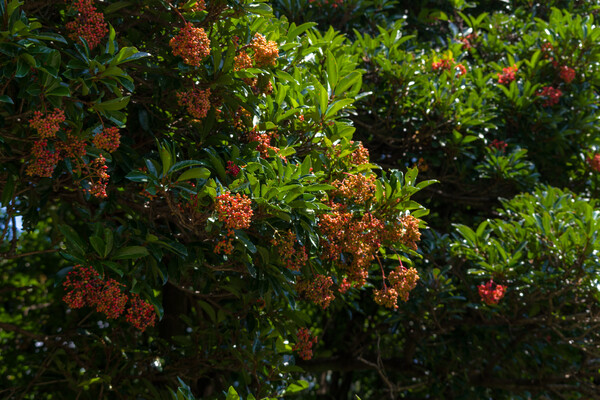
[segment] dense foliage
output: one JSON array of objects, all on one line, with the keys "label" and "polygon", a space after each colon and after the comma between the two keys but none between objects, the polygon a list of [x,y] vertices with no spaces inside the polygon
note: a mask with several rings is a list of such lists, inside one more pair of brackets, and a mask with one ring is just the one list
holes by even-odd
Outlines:
[{"label": "dense foliage", "polygon": [[598,250],[600,148],[598,103],[600,35],[594,16],[600,8],[596,1],[527,2],[276,0],[271,3],[217,0],[37,1],[0,0],[0,274],[0,397],[21,399],[124,398],[172,399],[333,398],[451,398],[456,399],[599,398],[599,323]]}]

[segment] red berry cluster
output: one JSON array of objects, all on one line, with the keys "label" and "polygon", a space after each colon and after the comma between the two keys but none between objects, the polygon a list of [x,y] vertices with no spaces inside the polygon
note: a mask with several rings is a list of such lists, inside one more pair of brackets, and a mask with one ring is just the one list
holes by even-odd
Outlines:
[{"label": "red berry cluster", "polygon": [[233,176],[233,177],[237,177],[237,176],[241,170],[240,167],[233,162],[231,161],[227,161],[227,165],[226,167],[227,173]]},{"label": "red berry cluster", "polygon": [[35,142],[32,148],[32,153],[34,160],[32,163],[27,166],[26,174],[30,176],[51,177],[56,166],[60,160],[60,156],[58,151],[51,151],[48,147],[47,139],[43,139]]},{"label": "red berry cluster", "polygon": [[154,308],[151,304],[144,300],[137,294],[132,294],[130,301],[130,305],[127,311],[126,318],[127,321],[139,330],[144,331],[149,326],[153,326],[155,323],[156,316]]},{"label": "red berry cluster", "polygon": [[177,94],[178,100],[178,104],[181,106],[186,107],[188,113],[193,117],[197,119],[202,119],[206,117],[211,106],[209,99],[210,99],[211,92],[210,88],[203,90],[197,88],[193,88]]},{"label": "red berry cluster", "polygon": [[65,121],[65,115],[62,109],[56,109],[51,113],[49,113],[44,116],[43,112],[37,111],[34,112],[34,117],[29,120],[29,124],[31,128],[35,129],[41,138],[53,138],[60,129],[60,124]]},{"label": "red berry cluster", "polygon": [[507,85],[509,84],[516,79],[516,74],[518,70],[518,68],[515,63],[512,67],[508,67],[504,68],[502,74],[498,73],[498,83],[503,85]]},{"label": "red berry cluster", "polygon": [[566,83],[568,84],[572,82],[575,78],[576,75],[575,70],[565,65],[566,66],[561,66],[559,69],[559,75],[562,80]]},{"label": "red berry cluster", "polygon": [[296,284],[296,289],[298,293],[308,300],[320,306],[324,309],[328,307],[331,301],[335,299],[331,286],[333,285],[333,281],[331,277],[323,275],[317,274],[311,280],[299,279]]},{"label": "red berry cluster", "polygon": [[60,153],[62,159],[66,158],[70,158],[74,160],[82,158],[86,153],[86,141],[77,137],[72,133],[70,129],[66,129],[66,141],[59,141],[55,142],[55,147]]},{"label": "red berry cluster", "polygon": [[216,198],[215,208],[219,220],[223,221],[227,232],[226,237],[219,241],[214,249],[215,253],[230,254],[233,252],[233,243],[234,229],[244,229],[250,227],[253,211],[251,207],[251,199],[243,194],[237,193],[233,196],[229,191]]},{"label": "red berry cluster", "polygon": [[494,283],[491,279],[488,283],[482,284],[478,286],[478,291],[482,301],[488,305],[497,304],[502,299],[504,295],[506,290],[506,286]]},{"label": "red berry cluster", "polygon": [[66,27],[69,31],[69,36],[73,41],[78,41],[80,37],[84,38],[90,49],[94,48],[101,42],[103,38],[108,32],[108,27],[103,14],[96,11],[96,8],[93,4],[95,0],[74,0],[72,6],[79,12],[75,20],[67,23]]},{"label": "red berry cluster", "polygon": [[559,100],[562,95],[562,90],[558,89],[551,86],[547,86],[542,88],[540,92],[537,93],[537,96],[545,97],[545,100],[543,104],[544,107],[550,107],[558,104]]},{"label": "red berry cluster", "polygon": [[600,153],[597,153],[592,156],[594,157],[588,157],[586,160],[591,169],[597,172],[600,172]]},{"label": "red berry cluster", "polygon": [[261,33],[256,33],[251,43],[250,42],[250,47],[254,52],[254,63],[255,67],[260,68],[270,66],[274,66],[279,55],[279,52],[276,41],[267,41],[265,37]]},{"label": "red berry cluster", "polygon": [[294,345],[292,350],[298,352],[300,357],[304,360],[311,360],[313,353],[312,349],[313,345],[317,343],[317,337],[311,337],[311,332],[306,328],[300,328],[297,332],[297,343]]},{"label": "red berry cluster", "polygon": [[67,275],[63,286],[68,292],[63,298],[69,307],[75,309],[87,306],[95,307],[97,311],[103,313],[110,319],[115,319],[122,315],[129,300],[130,303],[126,317],[127,321],[142,331],[155,324],[156,315],[152,306],[148,302],[141,300],[137,294],[132,295],[131,299],[121,290],[122,284],[112,279],[103,279],[93,268],[76,265]]},{"label": "red berry cluster", "polygon": [[86,177],[89,187],[85,191],[98,198],[106,198],[107,196],[106,189],[110,176],[107,172],[108,167],[105,164],[106,160],[101,154],[100,156],[84,166],[86,173]]},{"label": "red berry cluster", "polygon": [[289,231],[282,235],[276,235],[271,242],[272,245],[277,248],[278,253],[281,260],[289,270],[300,271],[303,266],[307,263],[308,257],[305,246],[296,245],[297,241],[296,235],[293,231]]},{"label": "red berry cluster", "polygon": [[416,242],[420,241],[421,235],[419,228],[420,220],[410,215],[399,216],[395,221],[389,222],[386,226],[384,231],[382,234],[384,241],[391,243],[401,243],[414,250],[418,249]]},{"label": "red berry cluster", "polygon": [[180,30],[179,34],[171,39],[169,43],[173,50],[173,56],[181,56],[186,64],[194,66],[200,66],[203,59],[210,54],[210,41],[203,28],[195,28],[192,23],[188,23]]},{"label": "red berry cluster", "polygon": [[506,142],[496,139],[495,139],[490,143],[489,142],[488,147],[491,148],[504,152],[508,145]]},{"label": "red berry cluster", "polygon": [[279,153],[280,149],[276,147],[271,145],[271,141],[273,138],[278,139],[278,134],[274,131],[259,132],[256,126],[253,130],[248,133],[247,138],[248,142],[258,142],[256,150],[258,150],[262,158],[269,158],[269,150]]},{"label": "red berry cluster", "polygon": [[99,149],[104,150],[111,153],[117,150],[120,145],[120,137],[119,128],[115,127],[110,127],[104,129],[93,137],[93,145]]}]

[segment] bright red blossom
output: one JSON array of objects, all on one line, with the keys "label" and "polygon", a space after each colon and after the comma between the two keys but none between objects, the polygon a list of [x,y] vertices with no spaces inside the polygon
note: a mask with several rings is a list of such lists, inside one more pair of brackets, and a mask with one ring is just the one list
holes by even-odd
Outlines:
[{"label": "bright red blossom", "polygon": [[102,40],[108,32],[108,26],[104,19],[104,15],[101,13],[96,11],[93,0],[75,0],[72,5],[79,12],[75,20],[67,23],[66,27],[69,31],[69,38],[75,41],[78,41],[81,36],[87,43],[90,49],[95,48]]},{"label": "bright red blossom", "polygon": [[506,286],[494,283],[492,279],[490,281],[484,284],[479,285],[478,288],[479,295],[481,296],[482,301],[488,305],[497,304],[504,296],[506,290]]},{"label": "bright red blossom", "polygon": [[120,137],[119,128],[115,127],[110,127],[104,129],[93,137],[93,145],[99,149],[104,150],[111,153],[117,150],[120,145]]},{"label": "bright red blossom", "polygon": [[543,87],[539,93],[537,93],[537,96],[545,97],[546,99],[543,104],[544,107],[550,107],[554,105],[558,104],[559,100],[562,95],[561,89],[554,88],[550,86]]},{"label": "bright red blossom", "polygon": [[567,66],[562,66],[561,65],[559,74],[561,79],[567,84],[571,83],[574,79],[576,75],[575,70]]},{"label": "bright red blossom", "polygon": [[515,63],[512,67],[508,67],[504,68],[502,74],[498,73],[498,83],[504,85],[508,85],[508,84],[516,79],[516,74],[518,70],[518,68]]},{"label": "bright red blossom", "polygon": [[65,121],[65,115],[62,109],[56,109],[51,113],[45,115],[39,111],[34,111],[34,117],[28,121],[31,128],[35,129],[41,138],[53,138],[60,129],[60,124]]},{"label": "bright red blossom", "polygon": [[292,351],[298,351],[299,355],[303,360],[307,360],[311,359],[313,354],[312,350],[312,346],[317,343],[317,337],[311,337],[311,332],[306,328],[300,328],[297,332],[298,341],[293,347]]},{"label": "bright red blossom", "polygon": [[586,160],[588,164],[591,168],[593,170],[596,172],[600,172],[600,153],[597,153],[592,156],[594,157],[588,157]]}]

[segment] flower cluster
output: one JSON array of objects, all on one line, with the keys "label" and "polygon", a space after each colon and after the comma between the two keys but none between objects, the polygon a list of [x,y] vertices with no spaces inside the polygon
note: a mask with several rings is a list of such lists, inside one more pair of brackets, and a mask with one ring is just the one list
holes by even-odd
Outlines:
[{"label": "flower cluster", "polygon": [[502,74],[498,73],[498,83],[502,85],[507,85],[511,82],[515,80],[517,71],[518,71],[518,66],[517,68],[516,64],[511,67],[509,67],[503,68],[503,70]]},{"label": "flower cluster", "polygon": [[65,115],[62,109],[56,109],[51,113],[45,115],[39,111],[35,111],[33,118],[30,119],[29,122],[30,127],[36,130],[39,136],[44,139],[47,138],[53,138],[60,129],[60,124],[65,121]]},{"label": "flower cluster", "polygon": [[203,119],[207,114],[211,106],[209,99],[210,99],[211,92],[210,87],[204,90],[197,88],[193,88],[177,94],[179,105],[185,107],[188,113],[193,117],[197,119]]},{"label": "flower cluster", "polygon": [[[358,141],[356,149],[351,154],[353,164],[356,165],[360,165],[367,164],[369,161],[369,153],[368,149],[363,146],[362,142]],[[352,144],[355,142],[351,142]]]},{"label": "flower cluster", "polygon": [[462,64],[456,64],[455,67],[457,70],[457,76],[462,76],[466,74],[467,72],[467,71],[466,67]]},{"label": "flower cluster", "polygon": [[475,33],[471,33],[460,39],[459,40],[462,44],[462,48],[466,50],[469,50],[473,48],[472,40],[474,40],[476,39],[476,35]]},{"label": "flower cluster", "polygon": [[269,150],[271,150],[277,154],[280,150],[276,147],[271,145],[271,141],[273,138],[278,139],[278,134],[274,131],[259,132],[256,126],[253,130],[248,133],[247,138],[248,142],[258,142],[256,150],[258,150],[262,158],[269,158]]},{"label": "flower cluster", "polygon": [[32,148],[32,153],[34,161],[27,166],[26,174],[30,176],[51,177],[57,164],[60,160],[60,156],[58,151],[51,151],[48,147],[47,139],[43,139],[35,142]]},{"label": "flower cluster", "polygon": [[410,291],[414,289],[419,279],[418,271],[412,267],[408,269],[400,265],[395,270],[391,272],[387,278],[391,286],[391,288],[384,284],[383,290],[374,290],[374,298],[376,303],[385,307],[397,309],[398,307],[397,301],[399,296],[402,301],[407,302],[409,298]]},{"label": "flower cluster", "polygon": [[592,156],[594,157],[588,157],[586,160],[591,169],[597,172],[600,172],[600,153],[597,153]]},{"label": "flower cluster", "polygon": [[482,284],[478,286],[478,291],[482,301],[488,305],[497,304],[502,299],[504,295],[506,290],[506,286],[494,283],[491,279],[488,283]]},{"label": "flower cluster", "polygon": [[195,12],[200,12],[205,10],[206,8],[205,0],[197,0],[195,4],[190,7],[190,11]]},{"label": "flower cluster", "polygon": [[312,350],[312,346],[317,343],[317,337],[311,337],[311,332],[306,328],[300,328],[297,332],[298,341],[293,347],[292,351],[298,351],[299,355],[303,360],[307,360],[311,359],[313,354]]},{"label": "flower cluster", "polygon": [[387,224],[382,235],[384,240],[391,243],[401,243],[414,250],[418,249],[416,242],[420,241],[421,234],[419,230],[419,226],[420,220],[411,215],[405,215],[399,217],[394,221]]},{"label": "flower cluster", "polygon": [[227,232],[226,237],[219,241],[214,249],[215,253],[230,254],[233,252],[233,245],[234,229],[244,229],[250,226],[253,213],[251,206],[251,199],[245,195],[237,193],[233,196],[229,191],[216,198],[215,208],[219,220],[223,221]]},{"label": "flower cluster", "polygon": [[234,62],[234,71],[238,71],[250,68],[252,68],[252,60],[250,56],[244,51],[242,51],[235,57]]},{"label": "flower cluster", "polygon": [[495,139],[490,143],[489,142],[488,147],[500,151],[505,151],[508,145],[505,141],[497,140],[499,139]]},{"label": "flower cluster", "polygon": [[110,127],[104,129],[93,137],[93,145],[99,149],[104,150],[111,153],[117,150],[120,145],[120,135],[118,127]]},{"label": "flower cluster", "polygon": [[230,161],[227,161],[227,165],[226,168],[227,174],[229,174],[233,176],[233,177],[237,177],[237,176],[241,170],[239,166],[237,166],[234,162]]},{"label": "flower cluster", "polygon": [[342,181],[338,180],[333,181],[332,184],[337,189],[331,194],[335,197],[338,197],[346,202],[352,202],[356,204],[365,204],[372,200],[374,196],[376,186],[375,181],[375,175],[367,175],[360,173],[353,174],[347,173],[345,178]]},{"label": "flower cluster", "polygon": [[305,298],[324,309],[328,307],[331,301],[335,299],[331,286],[333,285],[333,281],[331,277],[323,275],[317,274],[311,280],[299,279],[296,284],[296,291]]},{"label": "flower cluster", "polygon": [[432,70],[435,71],[441,71],[445,70],[450,71],[452,68],[454,64],[454,60],[453,58],[450,58],[446,59],[442,59],[438,61],[434,61],[432,64]]},{"label": "flower cluster", "polygon": [[277,235],[272,239],[271,244],[276,247],[281,260],[289,270],[300,271],[303,266],[307,263],[308,257],[305,246],[296,246],[297,242],[296,233],[289,231],[282,235]]},{"label": "flower cluster", "polygon": [[169,43],[173,50],[173,56],[181,56],[186,64],[194,66],[200,66],[203,59],[210,54],[210,41],[203,28],[195,28],[192,23],[187,23],[180,31],[178,35],[172,38]]},{"label": "flower cluster", "polygon": [[97,311],[103,313],[110,319],[115,319],[121,316],[125,310],[128,301],[130,302],[126,318],[131,324],[142,331],[155,324],[156,317],[153,306],[141,299],[137,294],[132,295],[131,299],[120,289],[123,285],[113,279],[103,279],[93,268],[76,265],[67,275],[63,285],[68,292],[63,298],[69,307],[76,309],[86,306],[95,307]]},{"label": "flower cluster", "polygon": [[94,48],[101,42],[103,38],[108,32],[108,26],[104,19],[104,15],[96,11],[96,8],[93,4],[94,0],[75,0],[71,5],[79,12],[75,20],[67,23],[66,26],[69,32],[69,38],[75,41],[79,40],[80,37],[86,41],[90,49]]},{"label": "flower cluster", "polygon": [[130,301],[130,305],[127,311],[126,318],[127,321],[139,330],[144,331],[149,326],[153,326],[155,323],[156,316],[154,308],[151,304],[144,300],[137,294],[132,294]]},{"label": "flower cluster", "polygon": [[311,4],[318,3],[315,5],[317,5],[321,7],[330,5],[333,8],[337,8],[337,7],[342,5],[344,1],[345,0],[324,0],[320,1],[316,0],[309,0],[310,5]]},{"label": "flower cluster", "polygon": [[575,78],[576,75],[575,70],[567,66],[561,66],[559,69],[559,75],[562,80],[566,83],[568,84],[572,82]]},{"label": "flower cluster", "polygon": [[107,160],[101,155],[85,165],[88,188],[83,190],[98,198],[106,198],[107,196],[106,189],[110,176],[107,172],[108,168],[105,164]]},{"label": "flower cluster", "polygon": [[319,222],[319,227],[326,240],[323,241],[323,253],[325,257],[338,263],[339,266],[347,272],[349,280],[357,287],[362,287],[366,282],[369,267],[381,245],[383,237],[384,225],[381,221],[369,213],[359,216],[347,211],[345,206],[331,203],[332,211],[321,216]]},{"label": "flower cluster", "polygon": [[253,39],[250,44],[250,48],[254,51],[254,63],[255,67],[260,68],[270,66],[274,66],[279,55],[279,50],[275,41],[267,41],[265,37],[261,33],[256,33]]},{"label": "flower cluster", "polygon": [[554,88],[551,86],[547,86],[542,88],[540,92],[537,93],[537,95],[546,98],[543,104],[544,107],[550,107],[558,104],[559,100],[562,95],[561,89]]},{"label": "flower cluster", "polygon": [[392,286],[396,289],[402,301],[407,302],[409,298],[409,292],[413,290],[416,286],[419,276],[417,270],[414,268],[406,268],[400,265],[393,271],[388,275],[388,280]]},{"label": "flower cluster", "polygon": [[86,153],[86,141],[79,138],[75,135],[68,129],[66,131],[66,141],[59,141],[55,142],[55,146],[57,150],[60,154],[60,158],[63,159],[65,158],[78,159],[82,158]]}]

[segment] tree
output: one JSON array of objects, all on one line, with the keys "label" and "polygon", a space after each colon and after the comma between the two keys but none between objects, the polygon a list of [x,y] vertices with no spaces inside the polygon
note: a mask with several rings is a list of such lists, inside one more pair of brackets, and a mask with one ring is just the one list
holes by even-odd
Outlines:
[{"label": "tree", "polygon": [[7,398],[69,398],[244,399],[298,396],[315,399],[446,398],[597,398],[598,384],[597,190],[599,165],[596,102],[599,30],[594,23],[597,2],[502,2],[272,1],[85,1],[24,2],[0,0],[0,127],[0,210],[2,283],[0,287],[0,395]]}]

